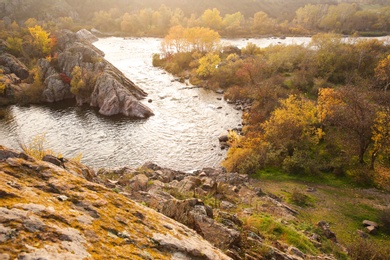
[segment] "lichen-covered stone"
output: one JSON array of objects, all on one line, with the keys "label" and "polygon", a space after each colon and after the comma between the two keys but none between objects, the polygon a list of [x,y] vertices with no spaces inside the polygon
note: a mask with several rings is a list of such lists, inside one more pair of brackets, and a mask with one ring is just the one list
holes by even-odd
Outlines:
[{"label": "lichen-covered stone", "polygon": [[[63,168],[44,161],[20,158],[20,154],[0,146],[0,154],[6,155],[7,160],[0,160],[0,191],[5,194],[20,194],[19,197],[9,196],[1,197],[0,216],[0,252],[7,252],[0,255],[2,259],[182,259],[231,259],[199,236],[196,232],[173,220],[151,209],[144,207],[113,191],[95,183],[90,183],[82,173],[84,169],[77,169],[77,164],[73,164],[72,173],[67,168],[67,161]],[[68,198],[59,200],[60,196]]]}]

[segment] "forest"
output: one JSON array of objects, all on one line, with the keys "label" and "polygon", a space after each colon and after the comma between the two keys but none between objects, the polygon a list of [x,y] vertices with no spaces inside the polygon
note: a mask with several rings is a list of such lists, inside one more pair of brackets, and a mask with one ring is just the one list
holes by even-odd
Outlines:
[{"label": "forest", "polygon": [[75,30],[85,27],[95,28],[105,33],[126,36],[165,36],[171,27],[179,25],[186,27],[207,27],[217,31],[222,37],[235,37],[273,35],[285,36],[290,35],[311,35],[321,32],[331,32],[350,35],[357,34],[368,36],[386,35],[390,30],[390,2],[385,0],[337,1],[300,0],[296,1],[286,0],[224,1],[179,1],[175,0],[145,1],[129,0],[103,1],[93,1],[53,0],[39,1],[33,0],[23,1],[22,8],[18,8],[16,4],[7,4],[7,1],[3,0],[0,3],[0,19],[7,25],[15,21],[21,23],[28,18],[34,18],[47,21],[52,26]]}]

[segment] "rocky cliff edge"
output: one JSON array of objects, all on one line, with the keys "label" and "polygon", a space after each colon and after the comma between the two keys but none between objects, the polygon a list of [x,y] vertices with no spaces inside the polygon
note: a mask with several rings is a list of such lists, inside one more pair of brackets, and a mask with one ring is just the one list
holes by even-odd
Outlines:
[{"label": "rocky cliff edge", "polygon": [[95,173],[91,169],[76,162],[65,160],[59,162],[53,161],[49,162],[37,160],[23,153],[19,153],[0,146],[0,259],[138,259],[231,259],[202,238],[192,230],[173,220],[144,206],[138,204],[114,191],[87,180],[94,178]]}]

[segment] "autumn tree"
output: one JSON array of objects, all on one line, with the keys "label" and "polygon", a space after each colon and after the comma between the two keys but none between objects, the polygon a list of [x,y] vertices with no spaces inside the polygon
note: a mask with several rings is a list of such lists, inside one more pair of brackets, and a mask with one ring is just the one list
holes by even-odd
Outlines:
[{"label": "autumn tree", "polygon": [[276,21],[268,16],[265,12],[264,12],[261,11],[254,14],[252,28],[251,28],[253,33],[258,34],[266,34],[270,33],[275,32]]},{"label": "autumn tree", "polygon": [[308,4],[303,7],[299,8],[296,12],[296,16],[294,20],[296,24],[300,25],[306,29],[311,30],[318,30],[321,20],[326,13],[328,6],[326,5],[318,5]]},{"label": "autumn tree", "polygon": [[373,148],[371,154],[371,166],[370,164],[371,169],[374,169],[375,162],[379,154],[382,153],[389,157],[390,155],[390,110],[388,106],[387,108],[383,108],[377,112],[375,117],[374,124],[372,127],[372,131]]},{"label": "autumn tree", "polygon": [[218,64],[222,61],[221,60],[218,54],[209,53],[207,54],[199,60],[199,66],[196,72],[197,72],[198,75],[203,78],[206,78],[212,75],[216,72]]},{"label": "autumn tree", "polygon": [[390,55],[387,56],[387,57],[380,61],[375,69],[375,76],[379,83],[380,84],[382,85],[385,93],[390,85]]},{"label": "autumn tree", "polygon": [[42,29],[42,27],[38,25],[34,26],[36,27],[32,27],[28,28],[29,32],[32,37],[32,45],[36,48],[34,49],[38,52],[38,56],[46,55],[50,53],[51,52],[52,44],[52,40],[49,36],[49,33]]},{"label": "autumn tree", "polygon": [[213,10],[209,9],[205,10],[201,17],[201,20],[204,27],[210,28],[214,30],[218,30],[221,29],[223,22],[223,20],[218,9],[214,8]]},{"label": "autumn tree", "polygon": [[244,23],[244,16],[239,12],[237,12],[233,14],[226,14],[223,20],[223,25],[224,29],[228,34],[235,35],[239,33],[242,28],[242,24]]},{"label": "autumn tree", "polygon": [[298,147],[304,143],[318,143],[320,138],[322,138],[323,134],[322,129],[318,127],[319,123],[318,111],[315,102],[312,101],[301,96],[294,95],[290,95],[287,99],[280,101],[280,106],[273,111],[269,120],[262,124],[265,139],[278,149],[287,151],[288,155],[293,155],[295,147]]},{"label": "autumn tree", "polygon": [[184,52],[191,52],[196,51],[206,53],[214,50],[219,42],[220,38],[218,33],[208,28],[200,27],[185,28],[181,26],[175,26],[170,29],[168,34],[161,43],[163,52],[165,56],[175,53]]},{"label": "autumn tree", "polygon": [[370,101],[368,94],[360,89],[356,86],[353,87],[349,86],[336,90],[321,90],[319,97],[319,102],[321,106],[321,118],[324,124],[330,127],[335,127],[347,134],[348,142],[352,147],[356,147],[358,160],[359,163],[363,164],[366,152],[368,149],[372,141],[372,127],[376,116],[377,106]]}]

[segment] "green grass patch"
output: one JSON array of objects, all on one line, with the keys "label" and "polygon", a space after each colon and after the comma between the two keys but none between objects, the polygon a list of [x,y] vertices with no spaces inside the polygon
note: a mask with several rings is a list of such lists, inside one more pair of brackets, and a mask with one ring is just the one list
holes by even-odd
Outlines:
[{"label": "green grass patch", "polygon": [[282,223],[268,215],[260,214],[255,214],[245,219],[244,223],[252,228],[255,228],[262,236],[271,241],[280,240],[288,244],[296,247],[302,251],[302,252],[314,255],[318,254],[319,250],[315,247],[305,235],[298,231],[296,229],[293,224],[288,224]]},{"label": "green grass patch", "polygon": [[314,184],[329,185],[329,186],[342,188],[349,187],[356,187],[351,178],[347,176],[337,176],[333,174],[326,173],[316,174],[318,175],[297,174],[295,175],[286,173],[278,169],[268,168],[269,169],[259,170],[254,174],[250,175],[251,178],[259,180],[268,180],[280,182],[292,181],[299,182],[305,184]]}]

